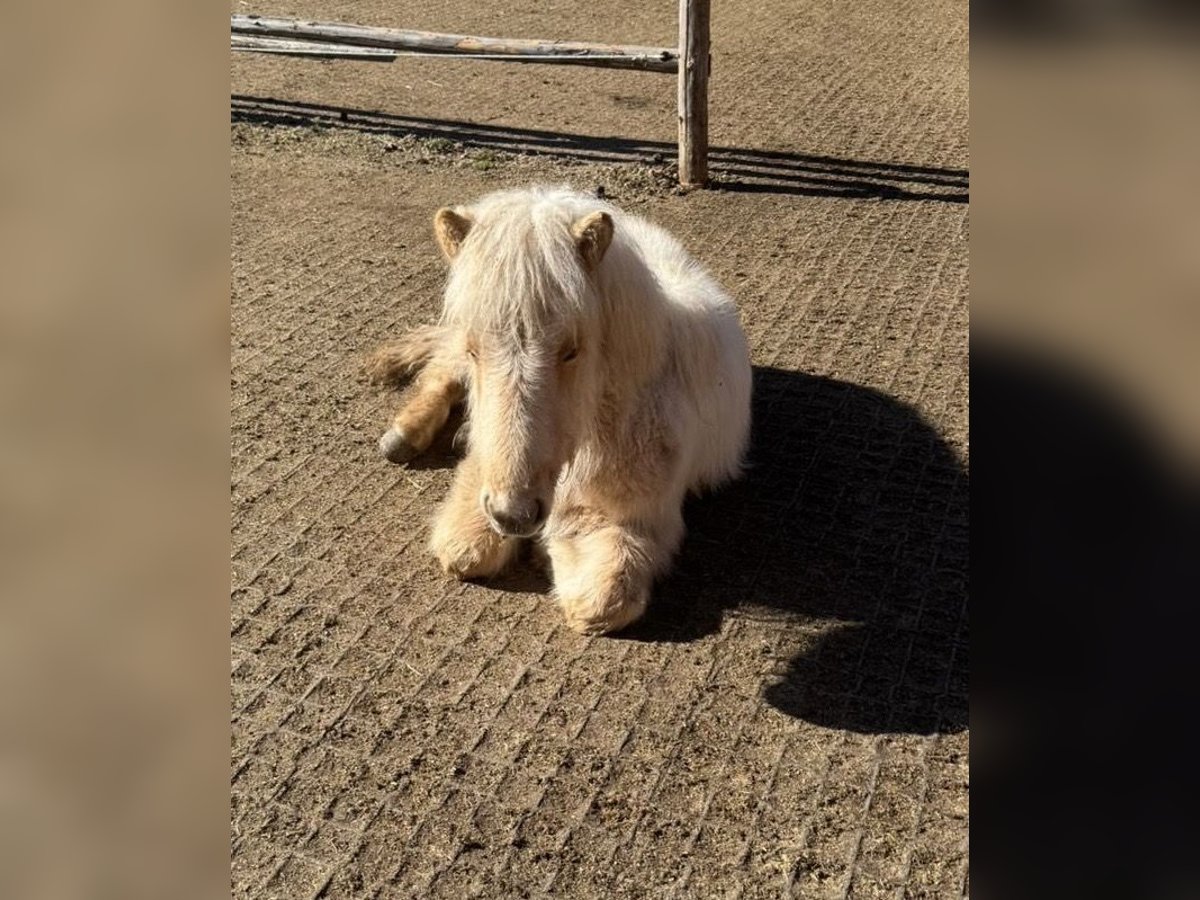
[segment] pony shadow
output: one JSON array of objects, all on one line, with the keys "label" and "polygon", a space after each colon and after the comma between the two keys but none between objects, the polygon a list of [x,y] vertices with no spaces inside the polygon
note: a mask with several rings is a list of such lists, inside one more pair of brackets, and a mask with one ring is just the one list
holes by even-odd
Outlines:
[{"label": "pony shadow", "polygon": [[[764,700],[784,713],[822,726],[861,733],[947,733],[966,728],[968,711],[968,645],[969,477],[956,455],[914,409],[873,390],[836,380],[766,367],[754,367],[752,443],[745,477],[707,497],[689,499],[684,511],[688,532],[671,574],[657,586],[647,617],[615,638],[686,643],[720,632],[730,618],[801,633],[802,648],[764,688]],[[527,552],[509,572],[483,582],[492,590],[547,594],[551,585],[544,567]],[[456,412],[430,450],[408,465],[418,469],[454,467],[460,457],[452,442],[462,417]]]},{"label": "pony shadow", "polygon": [[803,647],[763,689],[766,702],[783,712],[826,727],[863,733],[944,733],[966,728],[968,700],[968,473],[957,457],[915,410],[878,392],[840,381],[770,368],[755,367],[752,443],[745,477],[704,499],[688,501],[685,511],[688,533],[673,573],[659,585],[646,617],[623,635],[637,640],[690,641],[724,630],[741,618],[761,633],[762,623],[790,633]]}]

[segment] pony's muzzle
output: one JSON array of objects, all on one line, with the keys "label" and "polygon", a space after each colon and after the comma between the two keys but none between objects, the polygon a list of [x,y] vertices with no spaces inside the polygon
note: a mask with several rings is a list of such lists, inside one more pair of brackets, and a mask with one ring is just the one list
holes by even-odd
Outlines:
[{"label": "pony's muzzle", "polygon": [[532,496],[520,497],[504,494],[492,494],[484,490],[481,497],[481,505],[493,528],[502,535],[513,537],[530,537],[538,531],[546,519],[546,508],[540,499]]}]

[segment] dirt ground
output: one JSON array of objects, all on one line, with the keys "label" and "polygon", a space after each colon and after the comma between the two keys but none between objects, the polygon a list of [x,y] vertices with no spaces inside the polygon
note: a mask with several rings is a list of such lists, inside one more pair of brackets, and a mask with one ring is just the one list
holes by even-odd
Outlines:
[{"label": "dirt ground", "polygon": [[[673,186],[674,78],[654,74],[418,59],[386,65],[235,56],[232,66],[231,886],[236,897],[956,897],[968,894],[968,133],[967,3],[866,0],[852,5],[730,0],[713,4],[712,189],[683,194]],[[462,585],[445,578],[424,549],[429,518],[450,481],[454,459],[446,446],[408,469],[381,462],[374,448],[396,396],[366,385],[357,368],[364,351],[437,313],[443,269],[429,227],[438,206],[529,181],[569,182],[652,218],[675,232],[737,297],[756,363],[752,468],[742,483],[687,507],[689,538],[644,623],[619,638],[580,638],[564,628],[536,573],[521,570],[497,585]],[[232,10],[496,35],[673,44],[676,5],[615,0],[598,5],[303,1]]]}]

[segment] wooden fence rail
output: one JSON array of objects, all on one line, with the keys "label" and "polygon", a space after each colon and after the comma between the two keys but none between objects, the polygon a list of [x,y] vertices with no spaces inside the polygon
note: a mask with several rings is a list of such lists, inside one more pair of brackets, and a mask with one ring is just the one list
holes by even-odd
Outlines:
[{"label": "wooden fence rail", "polygon": [[674,49],[547,40],[494,38],[331,23],[326,23],[254,16],[234,15],[231,20],[232,33],[330,43],[351,46],[383,48],[400,52],[477,57],[496,57],[507,61],[550,64],[581,65],[673,73],[678,70],[678,51]]},{"label": "wooden fence rail", "polygon": [[441,56],[543,64],[573,65],[678,74],[679,178],[683,185],[703,185],[707,179],[707,86],[709,70],[709,0],[680,0],[680,47],[666,48],[566,41],[494,38],[246,15],[231,15],[231,46],[234,50],[308,57],[392,61],[399,55]]}]

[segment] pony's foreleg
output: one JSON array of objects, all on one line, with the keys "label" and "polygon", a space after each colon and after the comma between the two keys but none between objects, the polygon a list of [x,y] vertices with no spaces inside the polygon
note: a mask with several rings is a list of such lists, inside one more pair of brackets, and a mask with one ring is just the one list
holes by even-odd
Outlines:
[{"label": "pony's foreleg", "polygon": [[453,407],[464,399],[465,389],[458,372],[435,361],[421,372],[408,396],[394,417],[391,426],[379,440],[380,453],[394,464],[407,462],[427,449],[445,424]]},{"label": "pony's foreleg", "polygon": [[520,539],[501,536],[491,528],[481,507],[479,499],[482,484],[478,464],[473,456],[468,455],[459,465],[449,495],[436,516],[430,547],[446,572],[461,579],[488,577],[497,574],[513,560],[520,548]]},{"label": "pony's foreleg", "polygon": [[655,579],[667,569],[683,535],[682,515],[678,512],[655,523],[620,524],[593,513],[581,513],[546,543],[552,566],[555,593],[571,628],[583,634],[599,634],[618,631],[641,618],[647,607]]},{"label": "pony's foreleg", "polygon": [[387,432],[380,439],[379,448],[382,455],[394,463],[406,462],[428,448],[446,422],[453,407],[465,397],[465,375],[453,347],[453,334],[441,325],[426,325],[411,330],[400,338],[380,347],[367,358],[364,369],[371,382],[397,384],[416,375],[415,381]]}]

